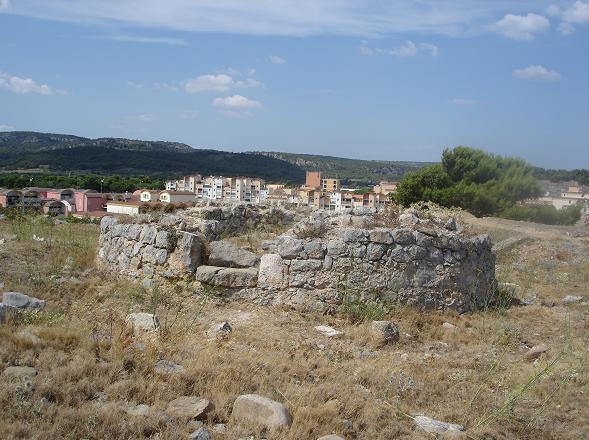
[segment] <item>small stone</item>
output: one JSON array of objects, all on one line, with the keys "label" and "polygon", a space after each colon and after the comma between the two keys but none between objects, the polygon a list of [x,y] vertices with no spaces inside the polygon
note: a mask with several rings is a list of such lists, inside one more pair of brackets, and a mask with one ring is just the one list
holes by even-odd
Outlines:
[{"label": "small stone", "polygon": [[582,301],[584,299],[580,296],[570,295],[566,295],[562,300],[562,303],[566,305],[574,304]]},{"label": "small stone", "polygon": [[524,356],[525,360],[528,361],[532,361],[539,358],[542,354],[548,351],[549,349],[547,345],[542,343],[534,346],[528,350]]},{"label": "small stone", "polygon": [[131,327],[135,335],[156,332],[159,328],[159,322],[156,316],[152,314],[146,313],[131,313],[126,317],[125,321],[127,325]]},{"label": "small stone", "polygon": [[13,379],[20,379],[18,380],[30,379],[34,377],[38,374],[38,371],[34,368],[26,366],[9,366],[4,370],[2,374],[6,377]]},{"label": "small stone", "polygon": [[194,396],[182,396],[176,399],[175,399],[168,404],[166,411],[167,414],[173,417],[180,418],[201,420],[205,418],[207,413],[212,409],[212,405],[209,400]]},{"label": "small stone", "polygon": [[371,334],[374,340],[378,343],[384,345],[393,343],[399,341],[399,331],[396,325],[389,321],[372,321],[370,329]]},{"label": "small stone", "polygon": [[444,224],[444,228],[450,231],[456,231],[457,229],[457,224],[455,219],[453,218],[451,218]]},{"label": "small stone", "polygon": [[211,439],[211,435],[207,428],[202,427],[190,433],[190,440],[209,440]]},{"label": "small stone", "polygon": [[329,434],[329,435],[322,436],[316,439],[319,440],[345,440],[345,439],[337,435],[333,434]]},{"label": "small stone", "polygon": [[216,323],[210,326],[206,333],[208,337],[222,337],[228,335],[232,330],[232,328],[229,322],[225,321],[225,322]]},{"label": "small stone", "polygon": [[232,418],[238,422],[246,422],[264,426],[269,429],[279,428],[291,425],[292,419],[286,407],[280,403],[259,395],[254,394],[240,395],[234,402],[232,414]]},{"label": "small stone", "polygon": [[212,431],[219,434],[225,434],[226,430],[227,430],[226,425],[222,423],[219,423],[214,425],[213,424]]},{"label": "small stone", "polygon": [[165,360],[158,360],[154,365],[154,371],[161,374],[176,374],[184,372],[184,367],[171,361]]},{"label": "small stone", "polygon": [[17,336],[21,338],[34,345],[41,343],[41,339],[36,335],[28,331],[22,330],[17,333]]},{"label": "small stone", "polygon": [[314,329],[319,332],[328,337],[335,337],[343,334],[343,332],[334,329],[334,328],[327,326],[315,326]]},{"label": "small stone", "polygon": [[453,424],[433,419],[429,417],[419,414],[414,417],[414,421],[417,427],[426,432],[430,433],[441,434],[447,431],[464,431],[464,427],[457,424]]},{"label": "small stone", "polygon": [[142,404],[138,404],[140,405],[132,405],[124,406],[123,409],[128,415],[135,416],[147,416],[149,413],[150,408],[148,405]]},{"label": "small stone", "polygon": [[442,325],[443,328],[450,329],[455,329],[458,327],[448,322],[444,322]]}]

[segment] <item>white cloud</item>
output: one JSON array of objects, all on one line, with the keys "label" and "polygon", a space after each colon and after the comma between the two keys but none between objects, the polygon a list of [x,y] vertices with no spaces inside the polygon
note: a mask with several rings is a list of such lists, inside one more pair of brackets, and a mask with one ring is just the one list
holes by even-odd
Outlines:
[{"label": "white cloud", "polygon": [[[434,0],[397,0],[393,1],[371,0],[288,0],[275,1],[263,0],[107,0],[20,0],[12,5],[11,13],[32,16],[39,18],[103,26],[107,29],[117,28],[158,29],[195,32],[209,32],[237,34],[299,36],[314,35],[344,35],[362,37],[397,35],[401,33],[459,35],[480,32],[496,17],[502,16],[516,5],[519,11],[538,9],[538,0]],[[553,0],[561,5],[565,0]]]},{"label": "white cloud", "polygon": [[567,36],[572,34],[575,32],[575,28],[571,23],[565,22],[561,22],[557,28],[557,29],[563,36]]},{"label": "white cloud", "polygon": [[97,39],[104,40],[119,42],[143,43],[146,44],[164,44],[174,46],[184,46],[188,43],[184,40],[175,38],[157,37],[134,36],[130,35],[108,35],[106,36],[102,36],[96,37]]},{"label": "white cloud", "polygon": [[544,32],[550,28],[550,22],[546,17],[531,13],[526,14],[528,15],[518,15],[508,14],[506,15],[494,25],[495,30],[508,38],[516,40],[532,40],[537,33]]},{"label": "white cloud", "polygon": [[269,61],[273,64],[285,64],[286,62],[286,60],[276,55],[272,55],[268,57]]},{"label": "white cloud", "polygon": [[471,106],[476,104],[476,101],[471,99],[461,98],[454,98],[450,100],[449,99],[449,103],[453,105],[460,106]]},{"label": "white cloud", "polygon": [[511,74],[516,78],[526,80],[535,80],[554,81],[558,81],[561,79],[561,75],[557,72],[553,70],[550,70],[540,65],[531,65],[527,67],[522,69],[515,69]]},{"label": "white cloud", "polygon": [[131,87],[136,89],[140,89],[144,87],[145,86],[141,83],[140,83],[133,81],[127,81],[127,85]]},{"label": "white cloud", "polygon": [[154,115],[148,114],[141,114],[133,118],[138,122],[153,122],[157,119],[156,118]]},{"label": "white cloud", "polygon": [[418,52],[417,46],[411,40],[406,40],[403,44],[397,47],[390,50],[389,53],[394,56],[403,57],[416,56]]},{"label": "white cloud", "polygon": [[238,109],[257,108],[261,107],[261,103],[258,101],[249,99],[241,95],[234,95],[227,97],[221,97],[215,98],[212,102],[212,106],[233,109]]},{"label": "white cloud", "polygon": [[4,124],[0,124],[0,131],[14,131],[14,126]]},{"label": "white cloud", "polygon": [[0,0],[0,11],[7,10],[10,6],[10,1],[8,0]]},{"label": "white cloud", "polygon": [[56,93],[65,94],[65,91],[55,91],[45,84],[40,84],[30,78],[23,78],[5,73],[0,71],[0,89],[4,89],[19,94],[36,93],[44,95],[50,95]]},{"label": "white cloud", "polygon": [[426,52],[433,56],[437,56],[439,52],[439,48],[435,45],[428,43],[419,43],[417,44],[410,40],[406,40],[405,42],[398,46],[391,49],[373,48],[366,46],[365,40],[360,47],[360,53],[364,55],[386,54],[398,57],[412,57],[416,56],[421,52]]},{"label": "white cloud", "polygon": [[187,93],[216,92],[228,92],[234,89],[243,88],[251,88],[261,86],[260,82],[252,78],[236,81],[229,75],[222,73],[220,74],[213,74],[201,75],[185,82],[184,84],[184,88]]},{"label": "white cloud", "polygon": [[562,17],[564,21],[572,23],[589,23],[589,2],[587,3],[580,1],[576,1],[572,6],[564,10]]}]

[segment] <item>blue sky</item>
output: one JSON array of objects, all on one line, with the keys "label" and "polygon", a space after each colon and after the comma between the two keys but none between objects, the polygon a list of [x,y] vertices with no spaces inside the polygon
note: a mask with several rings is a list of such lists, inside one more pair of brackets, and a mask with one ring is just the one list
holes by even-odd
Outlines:
[{"label": "blue sky", "polygon": [[333,0],[0,0],[0,130],[31,130],[74,134],[91,137],[111,136],[179,141],[195,146],[235,151],[272,150],[389,160],[438,160],[443,148],[466,144],[499,154],[519,156],[539,166],[555,168],[589,168],[589,1],[423,0],[419,1]]}]

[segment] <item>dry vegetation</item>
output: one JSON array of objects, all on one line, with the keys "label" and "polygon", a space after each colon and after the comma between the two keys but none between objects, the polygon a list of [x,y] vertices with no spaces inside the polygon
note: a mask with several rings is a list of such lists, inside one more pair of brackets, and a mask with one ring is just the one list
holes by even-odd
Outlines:
[{"label": "dry vegetation", "polygon": [[[521,298],[538,295],[532,306],[493,309],[463,316],[399,308],[387,311],[386,318],[397,322],[401,331],[400,343],[380,348],[371,344],[363,317],[373,316],[373,310],[357,305],[334,317],[232,301],[182,283],[147,293],[135,284],[116,279],[112,274],[96,273],[93,263],[98,227],[94,225],[52,225],[42,222],[0,222],[0,237],[17,236],[0,246],[0,280],[7,290],[15,290],[48,300],[45,312],[23,314],[22,319],[0,326],[0,371],[10,365],[34,366],[40,373],[29,384],[15,383],[0,375],[0,431],[2,438],[41,439],[187,438],[191,430],[183,420],[169,419],[163,412],[168,402],[181,395],[197,395],[210,399],[216,405],[205,424],[227,423],[227,432],[214,438],[235,439],[259,432],[230,423],[233,400],[242,393],[258,393],[285,403],[295,419],[289,431],[268,433],[266,438],[310,440],[334,432],[347,439],[419,439],[436,437],[415,431],[410,415],[421,413],[445,421],[463,424],[470,439],[583,439],[589,437],[589,317],[587,304],[560,305],[565,294],[580,295],[589,300],[589,239],[567,236],[567,228],[547,229],[543,237],[524,229],[513,232],[514,222],[472,221],[474,230],[490,232],[496,242],[516,235],[528,238],[502,251],[498,257],[498,279],[520,285],[516,292]],[[131,311],[155,311],[162,321],[162,334],[157,342],[138,344],[124,327],[124,317]],[[229,321],[234,329],[227,337],[210,339],[204,334],[211,323]],[[152,367],[161,358],[183,365],[184,373],[159,375]],[[551,349],[535,363],[522,359],[527,348],[538,343],[545,343]],[[345,332],[340,338],[329,339],[315,333],[312,326],[327,324]],[[124,410],[127,404],[146,404],[152,408],[149,417],[129,415]],[[46,238],[45,242],[32,241],[33,234]],[[443,322],[453,323],[456,329],[442,327]]]}]

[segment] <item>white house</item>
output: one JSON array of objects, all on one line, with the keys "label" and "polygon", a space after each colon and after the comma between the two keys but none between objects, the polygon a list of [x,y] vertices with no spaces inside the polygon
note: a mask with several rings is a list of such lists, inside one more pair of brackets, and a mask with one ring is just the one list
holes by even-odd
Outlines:
[{"label": "white house", "polygon": [[159,191],[155,191],[145,190],[140,192],[140,198],[141,202],[146,202],[157,201],[159,198]]}]

